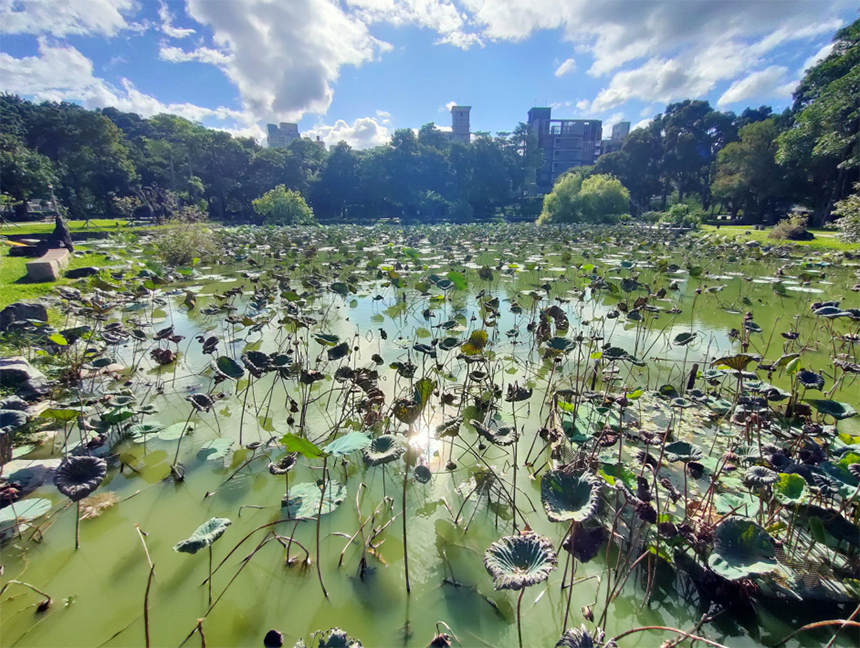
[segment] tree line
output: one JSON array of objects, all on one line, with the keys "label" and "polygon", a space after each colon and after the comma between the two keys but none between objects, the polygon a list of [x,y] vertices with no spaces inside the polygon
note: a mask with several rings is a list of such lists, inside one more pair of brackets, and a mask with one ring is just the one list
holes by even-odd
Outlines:
[{"label": "tree line", "polygon": [[[93,111],[71,103],[34,103],[11,94],[0,95],[0,192],[19,220],[27,218],[27,200],[55,198],[74,218],[115,217],[144,212],[156,215],[195,206],[217,220],[246,222],[260,219],[253,202],[277,186],[300,193],[320,220],[340,219],[358,221],[389,217],[423,221],[481,219],[504,211],[536,217],[543,207],[533,181],[542,156],[533,133],[522,122],[511,132],[475,135],[469,144],[451,142],[432,122],[418,129],[396,129],[387,145],[359,151],[342,142],[326,151],[308,139],[299,138],[287,148],[272,148],[165,113],[147,119],[109,107]],[[860,167],[860,24],[859,20],[836,33],[831,54],[808,70],[794,94],[793,106],[776,115],[770,107],[748,108],[739,114],[714,110],[707,101],[689,100],[670,104],[646,126],[632,131],[619,151],[602,155],[594,167],[575,170],[580,176],[611,175],[627,190],[632,217],[676,203],[693,202],[705,212],[726,211],[752,222],[774,222],[794,204],[807,206],[815,224],[829,219],[835,203],[850,195]]]}]

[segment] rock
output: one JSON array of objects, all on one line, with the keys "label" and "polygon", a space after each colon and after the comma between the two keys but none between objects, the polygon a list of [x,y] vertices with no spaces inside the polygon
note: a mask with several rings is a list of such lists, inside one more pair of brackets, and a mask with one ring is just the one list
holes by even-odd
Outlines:
[{"label": "rock", "polygon": [[47,308],[42,302],[20,302],[9,305],[0,312],[0,331],[5,331],[13,322],[31,319],[47,322],[48,318]]},{"label": "rock", "polygon": [[4,398],[0,399],[0,410],[17,410],[21,411],[26,410],[29,406],[27,402],[17,396],[9,396]]},{"label": "rock", "polygon": [[26,359],[20,356],[0,358],[0,386],[15,389],[18,396],[26,400],[35,400],[49,393],[50,387],[47,378],[39,371],[33,368]]},{"label": "rock", "polygon": [[27,274],[28,280],[32,282],[48,282],[55,281],[59,276],[59,270],[67,265],[69,261],[69,250],[62,248],[50,249],[37,259],[26,264]]},{"label": "rock", "polygon": [[0,430],[12,431],[26,424],[28,419],[26,414],[22,411],[18,410],[0,410]]},{"label": "rock", "polygon": [[91,267],[85,267],[69,270],[65,273],[65,277],[69,279],[76,279],[88,277],[95,275],[99,273],[99,268],[94,267],[90,266]]},{"label": "rock", "polygon": [[9,481],[15,481],[21,484],[20,493],[24,495],[47,483],[52,482],[54,474],[62,461],[61,457],[38,460],[14,459],[3,466],[4,477]]}]

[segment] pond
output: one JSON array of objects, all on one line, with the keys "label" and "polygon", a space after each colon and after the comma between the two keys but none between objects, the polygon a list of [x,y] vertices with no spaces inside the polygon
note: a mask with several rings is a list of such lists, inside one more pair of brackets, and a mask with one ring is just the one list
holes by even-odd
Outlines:
[{"label": "pond", "polygon": [[[87,279],[59,301],[67,319],[59,328],[92,327],[77,343],[49,344],[44,330],[32,333],[52,357],[45,361],[85,375],[58,392],[43,421],[57,436],[34,436],[25,458],[95,455],[107,459],[106,476],[80,507],[79,549],[75,549],[77,506],[49,483],[26,497],[47,499],[50,512],[6,531],[2,582],[26,581],[52,597],[50,609],[35,611],[42,597],[22,586],[9,586],[1,599],[3,646],[120,646],[178,646],[197,629],[209,646],[259,646],[274,628],[288,647],[337,625],[366,646],[427,646],[438,632],[456,636],[462,646],[554,646],[566,628],[605,629],[606,639],[643,626],[669,626],[733,647],[775,644],[808,622],[850,616],[859,599],[856,528],[860,426],[850,411],[859,404],[860,260],[787,248],[766,249],[632,229],[438,226],[423,228],[234,229],[220,232],[223,256],[176,269],[140,265],[149,252],[145,238],[117,249],[125,274]],[[505,536],[549,540],[526,568],[511,549],[500,566],[520,587],[496,590],[484,554]],[[229,520],[194,553],[173,549],[213,517]],[[618,640],[620,646],[650,646],[683,637],[668,631],[642,631]],[[823,646],[836,627],[799,633],[786,646]],[[857,645],[857,628],[844,628],[834,645]],[[560,547],[572,530],[576,558]],[[20,347],[34,358],[40,343],[29,340]]]}]

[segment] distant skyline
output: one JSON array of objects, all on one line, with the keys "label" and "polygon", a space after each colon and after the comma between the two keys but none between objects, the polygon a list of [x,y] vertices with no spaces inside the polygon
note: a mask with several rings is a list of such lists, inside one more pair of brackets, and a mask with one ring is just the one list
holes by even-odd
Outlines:
[{"label": "distant skyline", "polygon": [[716,109],[742,111],[746,106],[772,105],[777,112],[786,107],[804,70],[828,54],[834,31],[857,18],[856,2],[837,0],[762,0],[755,2],[694,0],[594,2],[579,0],[193,0],[166,2],[151,0],[0,0],[0,90],[37,100],[69,100],[91,108],[110,106],[148,116],[165,111],[265,142],[265,123],[297,122],[303,135],[322,138],[329,146],[343,140],[360,149],[385,143],[396,128],[417,128],[430,121],[449,128],[451,104],[471,105],[471,131],[511,131],[533,106],[551,106],[556,117],[603,119],[605,138],[619,120],[641,126],[670,103],[688,98],[709,100]]}]

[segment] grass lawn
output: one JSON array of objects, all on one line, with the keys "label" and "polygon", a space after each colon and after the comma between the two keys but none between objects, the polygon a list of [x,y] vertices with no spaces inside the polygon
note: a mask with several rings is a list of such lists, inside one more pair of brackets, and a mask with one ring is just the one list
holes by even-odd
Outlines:
[{"label": "grass lawn", "polygon": [[[106,219],[92,219],[87,227],[84,226],[85,221],[81,220],[66,221],[72,233],[78,232],[131,231],[154,228],[156,226],[147,224],[136,226],[129,226],[129,221],[122,219],[118,220]],[[14,223],[7,222],[0,225],[0,236],[7,235],[19,235],[44,234],[52,232],[56,226],[53,220],[46,222]]]},{"label": "grass lawn", "polygon": [[[0,259],[0,309],[12,303],[24,300],[32,300],[50,294],[56,286],[67,285],[71,284],[73,280],[61,278],[54,282],[36,283],[30,283],[26,281],[26,263],[32,259],[21,257],[9,257],[4,254]],[[103,253],[76,253],[70,260],[69,265],[60,272],[64,274],[66,270],[89,266],[102,267],[115,263],[106,261]]]},{"label": "grass lawn", "polygon": [[770,228],[758,232],[751,226],[725,225],[718,230],[714,225],[701,225],[700,232],[707,234],[716,234],[720,236],[733,236],[744,241],[754,240],[766,244],[776,244],[787,243],[821,250],[834,251],[860,251],[860,244],[851,244],[840,241],[833,230],[809,229],[817,237],[810,241],[781,241],[768,238]]}]

